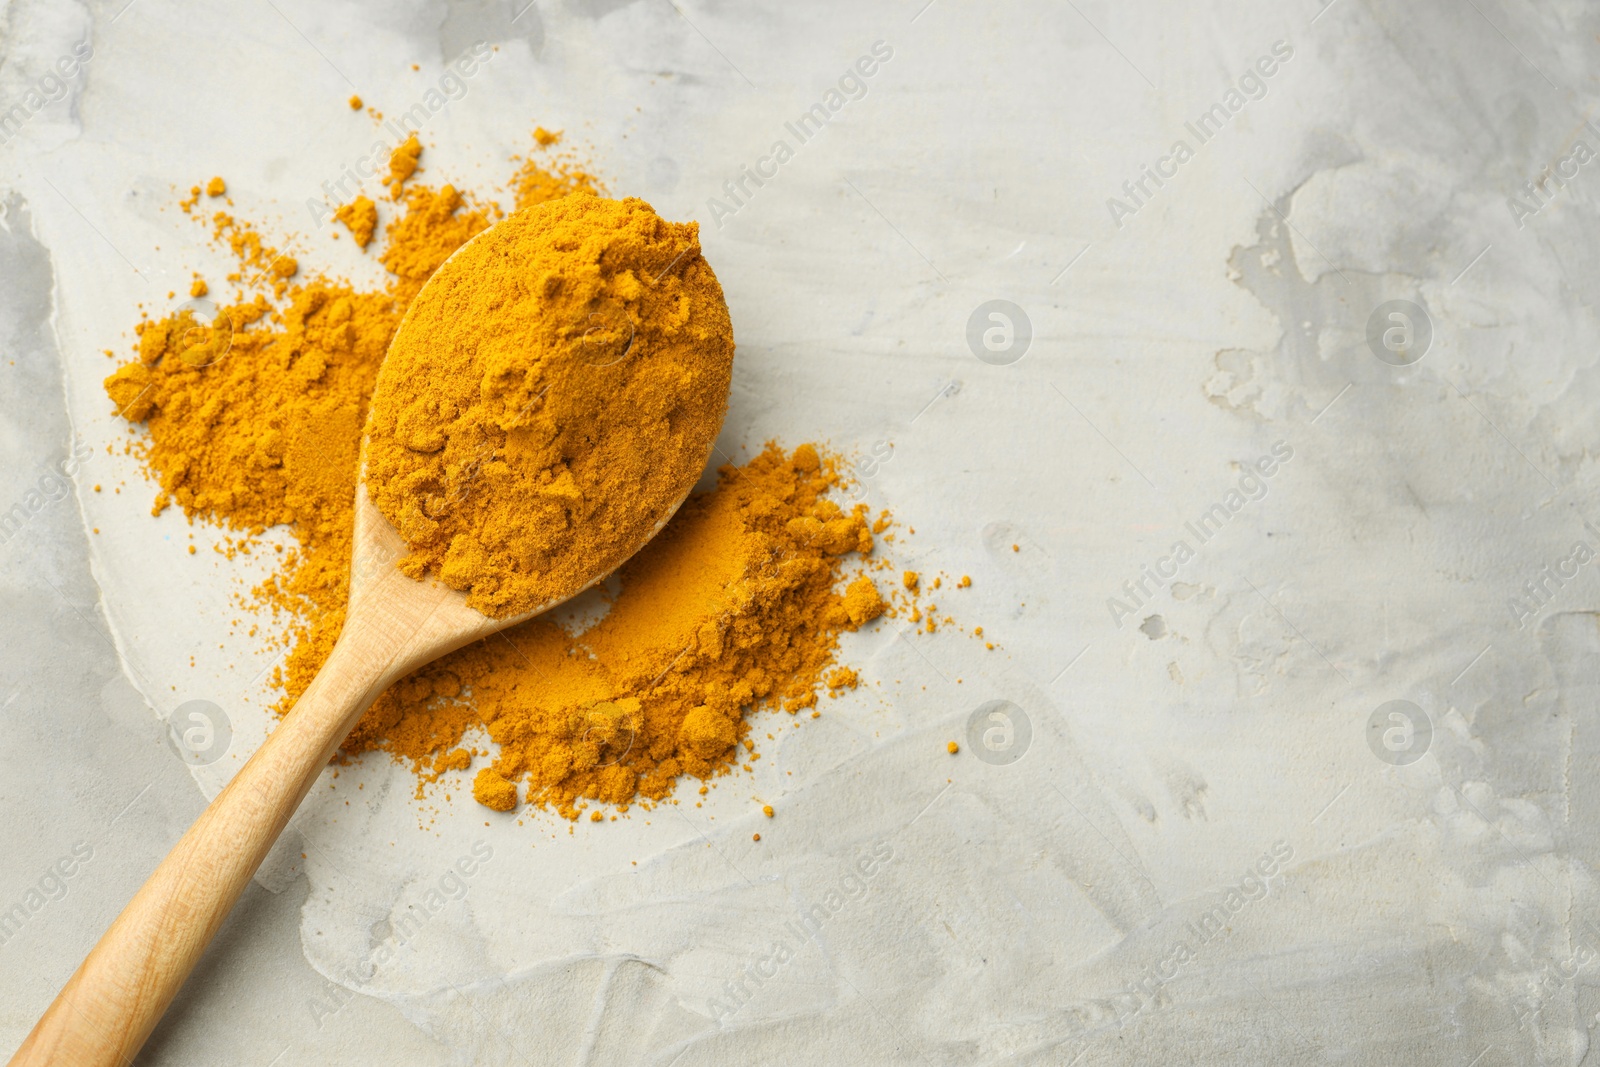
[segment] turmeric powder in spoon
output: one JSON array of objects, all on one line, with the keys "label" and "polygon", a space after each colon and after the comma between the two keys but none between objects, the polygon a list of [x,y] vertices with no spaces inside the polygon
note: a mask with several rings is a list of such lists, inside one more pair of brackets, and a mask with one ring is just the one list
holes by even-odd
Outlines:
[{"label": "turmeric powder in spoon", "polygon": [[434,574],[485,615],[500,618],[525,612],[617,567],[670,513],[661,502],[681,500],[698,478],[725,415],[734,348],[730,320],[716,276],[700,252],[697,224],[664,222],[642,199],[611,200],[581,193],[516,213],[493,226],[494,241],[469,241],[439,269],[409,308],[376,382],[367,428],[365,481],[373,501],[410,548],[400,567],[413,578]]}]

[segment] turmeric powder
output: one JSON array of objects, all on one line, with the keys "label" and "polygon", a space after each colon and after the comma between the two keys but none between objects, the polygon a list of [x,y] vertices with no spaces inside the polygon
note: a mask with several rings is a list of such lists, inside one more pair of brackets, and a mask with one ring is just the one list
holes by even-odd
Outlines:
[{"label": "turmeric powder", "polygon": [[365,249],[371,242],[377,223],[377,215],[375,203],[365,196],[356,196],[352,200],[338,208],[334,213],[334,218],[345,225],[349,230],[358,247]]},{"label": "turmeric powder", "polygon": [[[812,716],[826,680],[856,683],[855,672],[836,674],[840,635],[895,611],[863,568],[889,571],[872,553],[889,516],[870,523],[862,506],[846,511],[828,498],[844,481],[842,462],[822,448],[769,446],[745,464],[723,466],[715,489],[691,497],[662,532],[622,568],[603,619],[579,633],[544,615],[456,652],[401,679],[380,696],[344,744],[342,760],[378,749],[415,770],[419,790],[443,773],[472,775],[476,800],[501,812],[529,802],[575,819],[598,803],[621,809],[666,798],[680,775],[709,777],[733,771],[736,744],[755,741],[747,716],[761,706]],[[437,266],[496,217],[497,205],[470,192],[411,183],[383,227],[379,256],[390,275],[385,289],[365,289],[306,270],[292,273],[252,227],[233,219],[213,223],[212,236],[239,257],[238,291],[208,330],[207,360],[183,360],[201,326],[189,309],[138,324],[135,358],[107,378],[106,389],[121,416],[145,429],[128,447],[156,482],[156,511],[176,503],[190,517],[230,529],[241,547],[274,526],[286,526],[294,543],[273,558],[277,573],[241,599],[246,608],[280,617],[276,639],[289,655],[268,677],[286,712],[325,661],[342,628],[348,591],[358,451],[373,385],[400,318]],[[596,184],[586,173],[557,169],[530,183],[514,178],[512,192],[558,189],[561,196]],[[497,753],[486,766],[471,754],[485,732]],[[530,153],[522,175],[544,157]]]},{"label": "turmeric powder", "polygon": [[389,163],[389,173],[384,183],[390,188],[391,198],[397,201],[401,199],[405,182],[411,178],[417,169],[422,146],[413,133],[408,139],[391,152]]},{"label": "turmeric powder", "polygon": [[574,192],[584,191],[601,194],[601,183],[583,167],[582,161],[571,151],[554,148],[561,143],[562,133],[537,126],[534,131],[535,151],[524,158],[523,164],[513,176],[510,188],[517,210],[554,200]]},{"label": "turmeric powder", "polygon": [[414,578],[434,571],[445,584],[468,593],[467,603],[493,618],[521,614],[568,595],[622,563],[670,513],[699,477],[726,410],[733,352],[731,325],[717,280],[699,250],[697,224],[664,223],[642,199],[611,200],[581,193],[512,215],[450,257],[411,304],[377,379],[367,426],[366,482],[373,501],[412,549],[400,568]]}]

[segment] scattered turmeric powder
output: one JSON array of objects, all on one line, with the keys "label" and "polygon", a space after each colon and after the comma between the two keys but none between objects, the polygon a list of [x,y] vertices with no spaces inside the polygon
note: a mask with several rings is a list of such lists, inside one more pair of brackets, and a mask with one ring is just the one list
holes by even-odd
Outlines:
[{"label": "scattered turmeric powder", "polygon": [[[747,462],[724,466],[715,489],[691,497],[658,537],[623,567],[603,619],[580,633],[542,616],[445,657],[396,682],[371,707],[343,746],[343,760],[377,749],[415,769],[419,789],[442,774],[473,771],[468,733],[486,732],[498,754],[474,773],[473,797],[495,811],[532,803],[574,819],[597,803],[618,807],[664,799],[682,774],[706,779],[733,771],[738,743],[755,740],[745,715],[761,705],[816,717],[817,691],[836,662],[840,635],[870,624],[890,609],[871,577],[853,571],[886,527],[887,515],[870,524],[863,506],[847,511],[828,498],[844,481],[838,457],[806,444],[788,452],[771,444]],[[122,417],[145,427],[132,447],[157,483],[156,511],[176,503],[191,517],[230,530],[219,552],[245,551],[270,526],[287,525],[294,544],[268,558],[277,571],[247,597],[245,606],[283,619],[276,641],[289,655],[269,676],[286,712],[325,661],[342,628],[348,591],[354,497],[360,440],[376,375],[401,316],[438,264],[495,218],[496,206],[453,189],[411,184],[383,229],[381,260],[390,273],[386,289],[363,289],[310,272],[281,274],[280,256],[251,227],[225,216],[211,234],[239,257],[246,295],[222,310],[212,331],[221,355],[197,364],[183,358],[197,324],[189,310],[139,323],[135,358],[108,377],[105,388]],[[581,181],[555,172],[533,187],[571,192]]]},{"label": "scattered turmeric powder", "polygon": [[213,198],[223,196],[226,191],[226,182],[219,176],[212,177],[205,187],[205,191],[208,196]]},{"label": "scattered turmeric powder", "polygon": [[387,246],[380,258],[385,268],[396,276],[389,289],[402,310],[411,302],[431,275],[454,251],[488,226],[497,212],[493,205],[482,208],[448,183],[438,189],[418,185],[405,191],[405,212],[386,226]]},{"label": "scattered turmeric powder", "polygon": [[475,799],[484,806],[496,811],[509,811],[517,807],[517,793],[515,785],[502,777],[491,768],[486,767],[479,772],[474,781],[473,790]]},{"label": "scattered turmeric powder", "polygon": [[529,155],[511,182],[517,210],[581,191],[600,193],[600,183],[592,174],[588,173],[570,152],[551,150],[561,142],[562,133],[538,127],[533,133],[539,156]]},{"label": "scattered turmeric powder", "polygon": [[850,583],[845,592],[844,607],[847,615],[853,625],[858,627],[879,617],[886,610],[887,606],[874,583],[869,578],[861,577]]},{"label": "scattered turmeric powder", "polygon": [[401,199],[405,182],[411,178],[417,169],[419,158],[422,148],[414,133],[408,139],[392,151],[389,160],[389,174],[384,183],[390,190],[391,198],[397,201]]},{"label": "scattered turmeric powder", "polygon": [[434,571],[446,585],[468,593],[468,604],[495,618],[521,614],[575,592],[591,576],[609,573],[643,542],[698,479],[726,410],[733,354],[731,323],[716,277],[700,253],[697,224],[664,223],[642,199],[611,200],[580,193],[509,217],[447,260],[412,303],[378,376],[367,427],[367,486],[374,502],[412,549],[400,568],[414,578]]},{"label": "scattered turmeric powder", "polygon": [[370,243],[377,225],[377,215],[375,203],[365,196],[357,196],[334,211],[334,218],[345,225],[360,248],[365,249]]}]

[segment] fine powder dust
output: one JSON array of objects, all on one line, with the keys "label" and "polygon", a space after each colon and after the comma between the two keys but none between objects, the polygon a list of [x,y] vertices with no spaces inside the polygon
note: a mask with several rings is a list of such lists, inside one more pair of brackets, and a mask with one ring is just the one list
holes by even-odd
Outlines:
[{"label": "fine powder dust", "polygon": [[[502,812],[528,802],[573,817],[665,798],[681,774],[710,778],[760,758],[748,715],[760,706],[816,716],[819,695],[855,687],[856,673],[836,663],[839,637],[890,611],[931,632],[937,607],[919,601],[938,580],[912,591],[888,574],[890,608],[869,574],[890,572],[890,562],[873,553],[875,541],[893,540],[887,514],[870,521],[862,506],[844,510],[829,495],[846,484],[838,458],[807,444],[788,451],[772,445],[745,464],[723,466],[715,489],[692,496],[662,532],[621,570],[603,619],[575,636],[547,617],[536,618],[436,661],[393,684],[365,714],[343,747],[344,757],[379,749],[418,772],[418,794],[443,772],[477,770],[473,795]],[[389,279],[383,288],[364,288],[313,273],[215,204],[207,218],[197,186],[181,208],[208,221],[213,239],[236,255],[235,296],[208,324],[188,309],[137,324],[136,358],[108,376],[105,387],[120,416],[145,428],[127,446],[158,485],[153,514],[171,505],[230,532],[219,552],[260,553],[267,526],[286,525],[294,546],[278,555],[274,576],[242,598],[245,608],[274,617],[268,637],[287,653],[269,681],[284,694],[275,709],[286,713],[326,659],[344,623],[358,457],[369,397],[395,329],[424,282],[451,253],[502,214],[492,197],[415,183],[420,152],[407,145],[391,169],[388,197],[361,201],[340,219],[363,246],[372,240]],[[602,189],[569,157],[543,155],[556,136],[543,132],[510,185],[515,208]],[[482,751],[479,731],[487,731],[495,751]],[[220,304],[221,283],[208,285]]]},{"label": "fine powder dust", "polygon": [[699,249],[697,225],[665,223],[644,201],[575,194],[512,215],[450,257],[411,304],[378,376],[367,427],[366,482],[371,499],[411,548],[400,569],[415,579],[433,573],[491,618],[523,614],[568,596],[614,569],[643,543],[698,480],[725,415],[733,356],[732,329],[720,287]]}]

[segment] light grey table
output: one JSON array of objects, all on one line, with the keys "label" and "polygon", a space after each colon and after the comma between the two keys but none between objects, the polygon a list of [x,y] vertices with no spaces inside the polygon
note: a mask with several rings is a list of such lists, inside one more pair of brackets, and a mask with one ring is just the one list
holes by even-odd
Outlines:
[{"label": "light grey table", "polygon": [[[818,439],[859,457],[862,497],[917,529],[894,550],[909,566],[975,578],[950,610],[1000,643],[992,654],[956,632],[911,639],[884,625],[845,644],[867,684],[693,807],[591,828],[412,797],[409,774],[376,759],[312,798],[139,1061],[153,1065],[344,1063],[1509,1064],[1586,1062],[1597,1009],[1597,621],[1596,374],[1597,8],[1580,4],[1040,2],[757,5],[597,1],[351,3],[13,0],[0,9],[0,604],[0,1051],[13,1048],[125,899],[267,729],[266,653],[226,634],[230,597],[253,572],[187,556],[182,516],[157,518],[98,385],[140,314],[224,263],[174,204],[188,184],[223,173],[239,212],[330,269],[376,285],[379,273],[324,223],[332,186],[385,132],[343,105],[349,93],[423,126],[425,181],[501,184],[535,124],[563,129],[618,194],[644,195],[667,217],[696,218],[733,310],[740,360],[723,448]],[[191,699],[225,709],[225,756],[194,768],[171,749],[167,720]],[[493,857],[419,925],[418,905],[475,846]],[[481,41],[492,49],[469,77],[446,82],[446,65]],[[761,847],[750,842],[756,796],[780,809]]]}]

